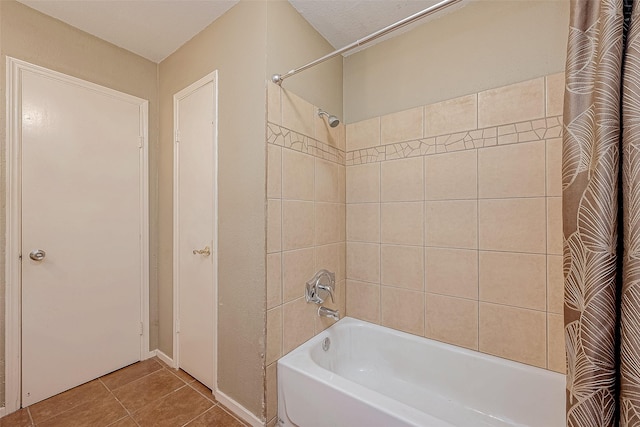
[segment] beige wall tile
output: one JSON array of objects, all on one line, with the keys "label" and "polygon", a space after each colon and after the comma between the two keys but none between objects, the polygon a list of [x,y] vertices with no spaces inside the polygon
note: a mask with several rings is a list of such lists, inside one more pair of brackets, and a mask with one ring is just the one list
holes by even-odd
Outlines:
[{"label": "beige wall tile", "polygon": [[376,244],[347,242],[347,278],[355,280],[379,283],[380,275],[380,245]]},{"label": "beige wall tile", "polygon": [[308,248],[299,250],[283,252],[282,257],[283,291],[283,302],[287,302],[304,296],[305,283],[315,275],[314,252],[314,248]]},{"label": "beige wall tile", "polygon": [[477,94],[465,96],[425,106],[425,127],[424,136],[429,137],[477,129]]},{"label": "beige wall tile", "polygon": [[331,128],[328,123],[326,116],[320,117],[317,113],[317,109],[316,107],[314,117],[314,138],[335,148],[339,148],[345,151],[340,140],[344,131],[344,126],[341,122],[336,128]]},{"label": "beige wall tile", "polygon": [[315,201],[326,202],[344,203],[345,201],[343,197],[344,193],[344,189],[340,189],[345,185],[341,175],[340,169],[344,169],[344,167],[335,163],[316,158],[315,161]]},{"label": "beige wall tile", "polygon": [[314,241],[314,203],[301,201],[283,201],[282,204],[282,237],[282,244],[283,250],[289,250],[302,248],[312,246]]},{"label": "beige wall tile", "polygon": [[478,127],[480,128],[531,120],[543,117],[545,116],[545,89],[544,78],[535,79],[478,93]]},{"label": "beige wall tile", "polygon": [[423,245],[424,222],[423,217],[423,202],[401,202],[396,203],[385,203],[381,204],[381,242],[384,243],[408,245]]},{"label": "beige wall tile", "polygon": [[371,163],[371,164],[351,166],[346,168],[346,199],[347,203],[376,202],[380,201],[380,163]]},{"label": "beige wall tile", "polygon": [[479,297],[481,301],[539,310],[546,311],[546,255],[500,252],[493,252],[479,251]]},{"label": "beige wall tile", "polygon": [[380,117],[364,120],[359,122],[351,123],[346,126],[346,151],[350,151],[373,147],[380,145]]},{"label": "beige wall tile", "polygon": [[381,245],[381,283],[385,285],[420,291],[424,290],[424,267],[423,262],[424,258],[423,251],[423,247],[414,246]]},{"label": "beige wall tile", "polygon": [[425,285],[426,291],[441,294],[471,299],[478,299],[478,252],[474,250],[431,248],[427,247],[425,250],[425,272],[426,276]]},{"label": "beige wall tile", "polygon": [[347,204],[346,209],[347,218],[346,233],[347,241],[359,241],[376,243],[380,241],[380,204],[376,203],[364,203],[362,204]]},{"label": "beige wall tile", "polygon": [[315,317],[317,314],[317,305],[306,302],[304,298],[299,298],[282,306],[283,312],[283,354],[286,354],[312,337],[313,337],[315,329]]},{"label": "beige wall tile", "polygon": [[282,303],[282,278],[281,253],[267,254],[267,309],[272,308]]},{"label": "beige wall tile", "polygon": [[267,311],[267,319],[266,324],[267,334],[266,338],[267,342],[266,349],[266,364],[270,364],[276,361],[282,356],[282,309],[281,306]]},{"label": "beige wall tile", "polygon": [[342,123],[337,127],[338,135],[337,148],[341,150],[346,152],[346,125]]},{"label": "beige wall tile", "polygon": [[416,201],[423,200],[424,192],[423,159],[420,157],[390,161],[381,163],[381,202],[400,201]]},{"label": "beige wall tile", "polygon": [[282,244],[281,232],[282,230],[282,204],[280,200],[274,199],[269,199],[267,205],[267,252],[270,253],[276,252],[281,250]]},{"label": "beige wall tile", "polygon": [[299,133],[309,136],[314,136],[315,107],[310,103],[289,91],[281,89],[282,115],[282,126]]},{"label": "beige wall tile", "polygon": [[268,121],[274,123],[278,125],[282,125],[282,114],[281,91],[281,87],[273,83],[269,82],[267,88],[268,104],[267,109]]},{"label": "beige wall tile", "polygon": [[564,329],[564,319],[562,314],[550,314],[547,317],[548,333],[547,331],[548,341],[548,369],[565,374],[566,372],[566,353]]},{"label": "beige wall tile", "polygon": [[423,336],[424,332],[425,304],[424,293],[402,289],[382,286],[381,291],[381,324],[391,328],[410,333]]},{"label": "beige wall tile", "polygon": [[423,123],[424,107],[418,107],[411,109],[402,111],[386,115],[381,117],[381,144],[384,145],[399,142],[419,139],[423,137]]},{"label": "beige wall tile", "polygon": [[284,149],[282,155],[282,198],[292,200],[314,200],[314,180],[315,176],[314,171],[314,157],[288,149]]},{"label": "beige wall tile", "polygon": [[528,197],[545,196],[545,141],[534,142],[493,147],[478,150],[478,172],[479,198],[485,198]]},{"label": "beige wall tile", "polygon": [[562,196],[562,138],[557,138],[555,139],[546,140],[546,166],[547,196]]},{"label": "beige wall tile", "polygon": [[425,200],[475,199],[477,196],[477,150],[467,150],[458,152],[442,154],[430,156],[425,156],[424,161],[425,185]]},{"label": "beige wall tile", "polygon": [[547,308],[549,312],[562,314],[564,309],[564,286],[563,259],[562,255],[547,255]]},{"label": "beige wall tile", "polygon": [[560,255],[563,251],[563,235],[562,212],[562,197],[549,197],[547,200],[547,253]]},{"label": "beige wall tile", "polygon": [[476,301],[428,293],[426,296],[426,337],[475,350],[478,350],[478,302]]},{"label": "beige wall tile", "polygon": [[347,280],[346,295],[346,315],[352,317],[378,324],[380,323],[380,285],[351,280]]},{"label": "beige wall tile", "polygon": [[277,414],[278,403],[277,380],[277,363],[274,363],[267,366],[266,371],[266,415],[267,419],[274,418]]},{"label": "beige wall tile", "polygon": [[449,247],[474,249],[477,248],[478,237],[477,222],[477,201],[473,200],[456,200],[454,201],[430,201],[425,203],[426,233],[425,242],[427,246]]},{"label": "beige wall tile", "polygon": [[563,110],[564,86],[565,82],[565,73],[558,73],[552,75],[546,76],[546,115],[550,116],[563,115]]},{"label": "beige wall tile", "polygon": [[511,251],[515,252],[546,253],[545,241],[546,229],[545,198],[529,198],[525,199],[479,200],[479,248],[486,250]]},{"label": "beige wall tile", "polygon": [[314,274],[321,269],[326,269],[334,273],[336,277],[336,282],[340,281],[345,279],[345,266],[346,262],[345,257],[346,250],[345,247],[345,243],[335,243],[337,244],[332,244],[315,247],[315,263]]},{"label": "beige wall tile", "polygon": [[267,143],[267,157],[268,161],[267,170],[267,198],[281,198],[282,192],[282,148]]},{"label": "beige wall tile", "polygon": [[480,302],[479,307],[479,351],[528,364],[544,368],[546,367],[546,313],[538,311]]},{"label": "beige wall tile", "polygon": [[340,166],[338,170],[339,180],[338,186],[339,190],[339,201],[342,203],[346,203],[346,167],[344,166]]},{"label": "beige wall tile", "polygon": [[315,203],[315,245],[322,245],[339,242],[345,240],[345,222],[346,218],[345,205],[341,203]]}]

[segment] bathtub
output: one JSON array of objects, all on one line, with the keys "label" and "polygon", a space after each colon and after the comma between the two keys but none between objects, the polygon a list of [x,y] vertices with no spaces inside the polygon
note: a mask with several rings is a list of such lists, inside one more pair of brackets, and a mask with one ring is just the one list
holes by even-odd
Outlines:
[{"label": "bathtub", "polygon": [[[280,426],[319,427],[384,427],[417,426],[439,427],[464,426],[506,426],[561,427],[565,425],[565,379],[564,375],[426,339],[350,318],[345,318],[279,360],[277,368],[278,384],[278,420]],[[328,337],[330,347],[325,351],[323,347]]]}]

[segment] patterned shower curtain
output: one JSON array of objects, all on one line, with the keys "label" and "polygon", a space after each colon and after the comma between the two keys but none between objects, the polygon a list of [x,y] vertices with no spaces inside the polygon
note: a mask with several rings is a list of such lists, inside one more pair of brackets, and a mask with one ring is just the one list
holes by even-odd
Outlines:
[{"label": "patterned shower curtain", "polygon": [[565,332],[567,356],[567,425],[577,427],[640,426],[640,3],[627,0],[572,0],[567,59],[563,146],[563,209],[565,297]]}]

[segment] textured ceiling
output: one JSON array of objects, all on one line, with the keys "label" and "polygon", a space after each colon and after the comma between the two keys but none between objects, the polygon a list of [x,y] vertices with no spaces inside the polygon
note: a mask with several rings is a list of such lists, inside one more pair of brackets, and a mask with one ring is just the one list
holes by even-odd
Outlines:
[{"label": "textured ceiling", "polygon": [[[156,62],[160,62],[238,2],[237,0],[17,0],[24,4],[116,45]],[[439,0],[289,0],[302,16],[337,49],[439,2]],[[425,18],[418,23],[422,23],[431,18]]]},{"label": "textured ceiling", "polygon": [[[387,26],[438,3],[441,0],[289,0],[299,13],[336,49],[343,47]],[[424,18],[416,24],[424,23],[428,18]]]}]

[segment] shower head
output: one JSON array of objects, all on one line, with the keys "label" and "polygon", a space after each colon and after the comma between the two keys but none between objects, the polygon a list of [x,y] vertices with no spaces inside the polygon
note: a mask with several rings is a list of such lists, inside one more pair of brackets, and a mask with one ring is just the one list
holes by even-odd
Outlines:
[{"label": "shower head", "polygon": [[334,128],[339,125],[340,121],[335,115],[331,115],[325,111],[320,109],[318,109],[318,116],[322,117],[323,115],[327,116],[327,120],[330,127]]}]

